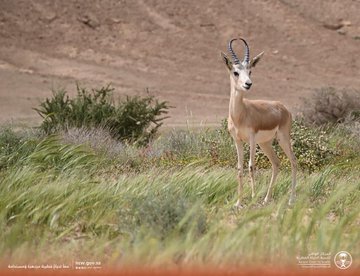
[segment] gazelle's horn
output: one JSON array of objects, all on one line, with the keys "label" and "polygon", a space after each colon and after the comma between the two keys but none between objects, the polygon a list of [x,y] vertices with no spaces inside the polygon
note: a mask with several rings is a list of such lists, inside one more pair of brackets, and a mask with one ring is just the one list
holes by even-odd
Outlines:
[{"label": "gazelle's horn", "polygon": [[237,38],[230,40],[228,46],[228,50],[230,53],[232,57],[234,65],[235,64],[240,64],[240,61],[236,55],[232,48],[232,42],[238,39],[235,39]]},{"label": "gazelle's horn", "polygon": [[249,47],[247,43],[243,38],[238,38],[243,41],[245,45],[245,49],[244,58],[243,62],[247,64],[249,64],[250,60],[250,54]]}]

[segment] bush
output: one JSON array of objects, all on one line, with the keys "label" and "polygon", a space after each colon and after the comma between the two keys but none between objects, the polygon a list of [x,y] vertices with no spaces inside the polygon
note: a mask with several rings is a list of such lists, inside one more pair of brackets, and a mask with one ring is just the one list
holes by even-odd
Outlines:
[{"label": "bush", "polygon": [[116,157],[120,155],[125,149],[128,145],[124,144],[123,142],[119,141],[112,137],[108,131],[102,128],[90,128],[83,127],[79,128],[70,128],[65,131],[59,132],[59,135],[65,143],[78,145],[85,144],[87,145],[97,153],[101,154],[103,153],[110,157]]},{"label": "bush", "polygon": [[142,97],[129,97],[115,105],[112,97],[112,93],[114,89],[107,86],[100,89],[92,89],[91,92],[84,88],[77,86],[77,97],[70,99],[66,91],[62,90],[53,93],[53,97],[40,103],[40,107],[35,109],[38,113],[44,119],[40,127],[47,134],[51,134],[60,130],[66,130],[69,128],[86,128],[101,127],[107,129],[114,138],[124,141],[131,142],[136,142],[142,144],[148,143],[150,139],[152,139],[165,118],[160,116],[167,113],[168,106],[167,102],[160,102],[152,96]]},{"label": "bush", "polygon": [[9,167],[13,165],[17,162],[22,159],[26,159],[28,156],[34,149],[37,143],[38,138],[36,134],[32,133],[27,133],[23,132],[17,133],[12,128],[8,126],[0,127],[0,171]]},{"label": "bush", "polygon": [[195,205],[185,198],[174,194],[172,194],[170,190],[169,193],[150,192],[149,194],[142,196],[137,196],[131,195],[124,199],[123,205],[119,211],[120,223],[119,228],[123,231],[131,233],[134,235],[138,234],[133,230],[146,230],[147,233],[155,234],[161,238],[164,238],[175,231],[178,233],[187,233],[194,226],[196,234],[201,234],[205,232],[207,227],[206,220],[206,214],[202,209],[198,208],[192,211]]},{"label": "bush", "polygon": [[332,129],[328,129],[327,131],[317,127],[308,127],[305,123],[301,121],[295,120],[292,127],[292,134],[291,134],[293,146],[294,153],[297,158],[298,163],[300,167],[309,171],[310,172],[321,169],[322,167],[331,163],[338,154],[338,152],[331,145],[329,138],[329,132]]},{"label": "bush", "polygon": [[[337,154],[330,144],[327,133],[323,130],[317,127],[310,127],[301,121],[294,120],[292,125],[291,138],[294,153],[297,159],[298,166],[302,169],[309,171],[309,172],[317,170],[328,164]],[[235,146],[231,146],[231,149],[225,150],[223,149],[229,147],[229,139],[224,138],[218,139],[220,148],[224,152],[233,156],[227,158],[230,160],[234,158],[233,165],[235,166],[237,158]],[[255,157],[256,161],[256,166],[260,168],[269,168],[271,164],[267,157],[264,154],[258,146],[257,148]],[[290,167],[290,162],[276,140],[274,138],[273,147],[283,166]],[[245,160],[249,160],[249,145],[245,142],[244,151],[244,156]],[[230,135],[225,132],[225,124],[223,124],[223,130],[217,131],[222,135]],[[220,153],[219,153],[222,159],[227,157]]]},{"label": "bush", "polygon": [[[162,137],[153,148],[165,164],[169,163],[174,164],[192,163],[197,160],[206,160],[211,165],[215,165],[235,168],[237,163],[237,158],[236,149],[233,140],[227,130],[227,121],[223,120],[220,127],[213,129],[207,129],[196,132],[188,130],[186,131],[175,131]],[[294,153],[297,158],[299,167],[310,172],[317,170],[331,162],[338,154],[331,144],[329,138],[330,134],[327,131],[332,131],[330,128],[326,131],[321,128],[312,126],[307,126],[304,122],[295,120],[293,123],[291,135]],[[258,146],[255,154],[256,166],[259,168],[271,168],[271,163]],[[290,167],[290,162],[276,141],[274,141],[273,148],[285,167]],[[247,168],[246,162],[249,160],[249,147],[248,143],[244,143],[244,168]]]},{"label": "bush", "polygon": [[[127,96],[125,101],[120,103],[115,112],[115,117],[111,120],[108,121],[109,126],[115,138],[122,140],[133,141],[137,141],[143,144],[148,143],[150,139],[154,137],[158,129],[162,124],[162,122],[166,117],[157,118],[163,114],[167,114],[168,107],[167,102],[160,102],[154,99],[154,97],[150,96],[142,98],[138,97],[131,97]],[[153,126],[149,128],[149,127],[152,122]]]},{"label": "bush", "polygon": [[11,129],[7,127],[3,128],[1,128],[0,133],[0,170],[4,168],[7,168],[13,155],[13,153],[17,151],[20,147],[21,142],[21,138]]},{"label": "bush", "polygon": [[336,90],[335,88],[331,87],[327,87],[316,90],[313,94],[309,99],[304,99],[300,116],[305,120],[305,122],[317,125],[321,125],[329,123],[338,123],[343,122],[348,117],[359,117],[360,109],[360,101],[359,92],[357,91]]}]

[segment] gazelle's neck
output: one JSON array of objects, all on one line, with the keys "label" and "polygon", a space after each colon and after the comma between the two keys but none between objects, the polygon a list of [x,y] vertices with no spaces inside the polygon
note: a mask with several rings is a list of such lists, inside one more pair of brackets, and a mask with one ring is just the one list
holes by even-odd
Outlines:
[{"label": "gazelle's neck", "polygon": [[244,104],[243,100],[244,92],[243,90],[237,90],[233,79],[234,78],[230,77],[230,95],[229,112],[229,116],[233,119],[235,119],[235,117],[240,117],[244,109]]}]

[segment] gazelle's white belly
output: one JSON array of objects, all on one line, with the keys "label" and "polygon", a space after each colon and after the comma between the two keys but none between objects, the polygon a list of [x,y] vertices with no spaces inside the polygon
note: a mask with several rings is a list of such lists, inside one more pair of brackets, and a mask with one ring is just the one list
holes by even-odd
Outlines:
[{"label": "gazelle's white belly", "polygon": [[[255,135],[255,144],[262,143],[272,140],[275,136],[278,129],[278,127],[275,128],[271,130],[262,130],[258,131]],[[249,128],[243,128],[239,130],[238,129],[237,135],[241,140],[245,142],[249,142],[250,141],[250,137],[251,129]]]}]

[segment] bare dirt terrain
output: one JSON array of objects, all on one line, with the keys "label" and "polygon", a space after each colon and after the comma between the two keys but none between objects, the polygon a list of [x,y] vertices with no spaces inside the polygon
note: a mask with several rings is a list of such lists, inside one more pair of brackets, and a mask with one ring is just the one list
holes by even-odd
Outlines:
[{"label": "bare dirt terrain", "polygon": [[[144,95],[148,87],[151,94],[168,101],[176,108],[171,110],[171,118],[167,120],[168,125],[176,126],[192,122],[216,123],[227,116],[229,87],[228,75],[220,57],[220,51],[225,51],[229,38],[241,36],[247,39],[252,56],[264,50],[264,58],[253,72],[252,78],[254,85],[247,95],[251,98],[281,100],[294,111],[301,97],[307,97],[316,88],[331,86],[342,88],[360,88],[360,82],[360,1],[356,0],[262,0],[234,1],[200,0],[157,1],[153,0],[65,0],[0,0],[0,123],[12,121],[29,125],[37,124],[40,119],[33,109],[41,99],[51,96],[51,89],[64,87],[74,94],[76,81],[89,87],[98,87],[112,82],[116,97],[123,95]],[[235,43],[235,49],[242,57],[243,45]]]}]

